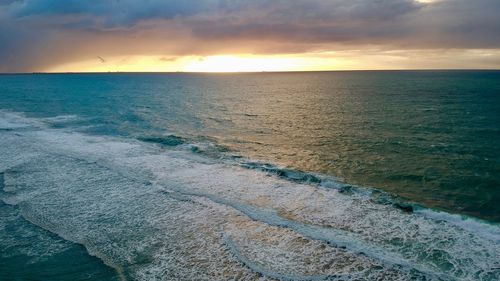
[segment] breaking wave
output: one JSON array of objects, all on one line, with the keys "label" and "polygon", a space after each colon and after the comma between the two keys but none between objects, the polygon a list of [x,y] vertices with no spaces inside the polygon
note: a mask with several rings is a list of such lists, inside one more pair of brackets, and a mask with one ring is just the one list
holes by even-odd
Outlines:
[{"label": "breaking wave", "polygon": [[[91,255],[98,257],[117,271],[123,280],[169,280],[173,279],[220,280],[228,279],[249,280],[374,280],[500,280],[500,227],[480,220],[431,210],[401,201],[389,195],[372,189],[348,185],[330,177],[237,158],[212,157],[217,149],[217,144],[195,143],[177,136],[132,138],[87,135],[70,128],[55,128],[42,119],[27,118],[18,113],[0,112],[0,172],[2,180],[0,198],[6,204],[16,206],[25,219],[69,241],[83,245]],[[51,118],[50,122],[75,121],[75,116]]]}]

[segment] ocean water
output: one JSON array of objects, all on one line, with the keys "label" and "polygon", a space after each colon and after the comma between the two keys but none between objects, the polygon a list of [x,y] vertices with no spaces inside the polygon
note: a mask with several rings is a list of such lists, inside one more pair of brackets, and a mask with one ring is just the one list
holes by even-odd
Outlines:
[{"label": "ocean water", "polygon": [[500,71],[390,71],[376,72],[262,73],[234,74],[74,74],[0,75],[0,280],[500,280]]}]

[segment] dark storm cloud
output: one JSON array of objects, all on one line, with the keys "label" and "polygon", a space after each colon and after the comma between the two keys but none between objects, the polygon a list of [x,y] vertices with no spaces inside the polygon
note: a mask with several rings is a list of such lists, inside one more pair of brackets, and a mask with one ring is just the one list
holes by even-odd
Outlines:
[{"label": "dark storm cloud", "polygon": [[12,18],[23,18],[37,16],[50,16],[54,17],[61,16],[77,15],[94,19],[96,21],[87,21],[88,23],[99,22],[106,26],[119,26],[128,27],[133,25],[142,20],[161,18],[167,19],[179,16],[184,17],[189,16],[210,8],[211,1],[172,1],[150,0],[143,1],[131,0],[66,0],[62,1],[58,0],[26,0],[24,1],[16,1],[10,5],[9,14]]},{"label": "dark storm cloud", "polygon": [[430,4],[426,4],[409,0],[388,0],[384,1],[352,0],[350,1],[296,1],[288,5],[270,5],[261,9],[256,14],[234,14],[230,17],[215,17],[192,22],[192,31],[196,36],[206,39],[275,39],[283,42],[336,43],[377,44],[424,48],[498,48],[500,44],[500,0],[443,0]]},{"label": "dark storm cloud", "polygon": [[266,16],[265,22],[270,23],[278,22],[283,23],[307,20],[317,21],[362,19],[367,20],[385,20],[392,19],[402,14],[413,11],[420,6],[413,0],[332,0],[328,1],[322,0],[299,0],[295,1],[283,0],[266,1],[218,0],[167,1],[155,0],[138,1],[134,0],[48,0],[27,0],[23,1],[6,1],[9,5],[8,14],[13,18],[21,18],[37,16],[58,16],[77,15],[100,20],[109,25],[128,27],[144,20],[182,18],[189,18],[195,16],[206,16],[211,17],[215,20],[227,18],[237,18],[241,20],[249,20],[258,16]]},{"label": "dark storm cloud", "polygon": [[466,49],[471,48],[500,49],[500,0],[441,0],[426,4],[412,0],[277,0],[273,1],[207,0],[162,1],[158,0],[26,0],[22,1],[0,0],[0,71],[25,70],[37,70],[50,65],[103,55],[107,56],[128,54],[173,56],[228,51],[262,53],[306,52],[312,50],[358,49],[364,46],[376,46],[384,50],[444,48]]}]

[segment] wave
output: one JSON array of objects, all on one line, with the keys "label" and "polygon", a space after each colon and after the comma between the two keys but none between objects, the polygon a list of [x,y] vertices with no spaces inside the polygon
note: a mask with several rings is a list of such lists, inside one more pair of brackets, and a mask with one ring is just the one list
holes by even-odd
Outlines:
[{"label": "wave", "polygon": [[317,183],[317,184],[325,182],[325,178],[318,175],[297,170],[290,169],[278,167],[274,165],[266,163],[252,162],[245,162],[240,164],[243,167],[250,169],[255,169],[269,173],[271,173],[283,178],[287,179],[291,181],[307,183]]},{"label": "wave", "polygon": [[155,143],[164,146],[177,146],[185,143],[185,139],[184,138],[173,135],[169,135],[165,136],[158,136],[140,137],[137,139],[146,142]]},{"label": "wave", "polygon": [[3,175],[4,186],[0,197],[3,202],[17,206],[29,221],[70,241],[84,245],[90,252],[118,270],[125,280],[195,279],[199,280],[252,279],[273,280],[375,280],[498,280],[500,276],[500,226],[479,220],[435,211],[400,201],[388,194],[367,188],[347,185],[331,177],[283,168],[264,163],[213,156],[226,151],[208,143],[193,143],[184,137],[179,145],[168,145],[178,137],[169,135],[166,146],[164,140],[152,141],[118,137],[92,136],[77,132],[72,128],[53,128],[38,119],[30,119],[16,113],[0,112],[0,129],[10,128],[0,132],[0,171]]}]

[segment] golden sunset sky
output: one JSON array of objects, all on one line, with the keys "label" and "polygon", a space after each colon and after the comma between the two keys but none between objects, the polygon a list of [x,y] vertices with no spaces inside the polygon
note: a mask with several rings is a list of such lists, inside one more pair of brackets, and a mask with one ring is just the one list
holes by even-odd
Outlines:
[{"label": "golden sunset sky", "polygon": [[255,1],[205,0],[168,1],[152,0],[137,1],[129,0],[26,0],[22,1],[0,0],[0,72],[106,72],[110,71],[199,72],[282,71],[390,69],[500,69],[500,0],[296,0]]}]

